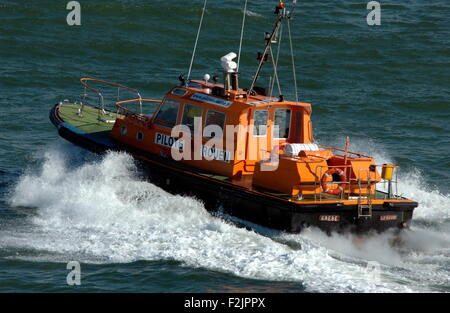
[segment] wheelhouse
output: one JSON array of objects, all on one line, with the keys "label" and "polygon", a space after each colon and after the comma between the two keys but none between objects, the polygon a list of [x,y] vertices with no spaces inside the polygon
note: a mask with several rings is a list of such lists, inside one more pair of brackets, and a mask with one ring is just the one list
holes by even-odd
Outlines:
[{"label": "wheelhouse", "polygon": [[[156,109],[152,117],[143,119],[138,115],[132,114],[119,116],[112,132],[112,136],[121,141],[141,149],[167,157],[173,157],[173,148],[183,152],[183,157],[178,161],[228,177],[233,177],[253,173],[256,162],[269,158],[274,149],[288,143],[309,143],[313,142],[310,117],[311,111],[311,104],[285,101],[262,95],[248,95],[243,89],[229,90],[227,95],[220,94],[225,86],[204,81],[192,81],[187,84],[174,87],[163,99]],[[124,126],[128,128],[127,132],[122,131]],[[181,148],[180,139],[184,142]]]}]

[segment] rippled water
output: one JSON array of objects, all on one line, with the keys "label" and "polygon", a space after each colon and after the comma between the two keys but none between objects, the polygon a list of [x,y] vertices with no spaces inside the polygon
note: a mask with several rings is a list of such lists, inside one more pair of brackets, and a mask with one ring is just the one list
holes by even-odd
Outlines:
[{"label": "rippled water", "polygon": [[[312,103],[315,138],[322,144],[342,147],[346,136],[350,136],[351,150],[375,156],[379,163],[392,162],[401,166],[399,192],[419,202],[411,230],[402,234],[399,243],[393,245],[393,234],[373,235],[363,242],[349,235],[326,236],[314,229],[299,235],[286,235],[263,229],[256,232],[237,227],[228,220],[209,215],[197,200],[168,194],[146,181],[127,155],[114,153],[99,157],[83,151],[60,139],[48,119],[48,111],[53,104],[65,98],[74,99],[82,90],[77,83],[80,77],[96,77],[132,86],[149,98],[160,98],[177,80],[178,74],[187,72],[203,1],[82,1],[82,26],[69,27],[65,22],[67,12],[64,1],[42,1],[37,2],[5,1],[0,2],[0,92],[0,291],[190,291],[349,292],[450,291],[450,166],[449,45],[450,5],[444,1],[382,1],[382,25],[370,27],[366,24],[366,2],[342,1],[336,4],[301,1],[291,25],[293,31],[300,99]],[[199,79],[205,73],[216,74],[221,55],[238,49],[243,1],[209,2],[192,76]],[[241,66],[242,86],[247,85],[256,66],[255,54],[262,49],[262,34],[271,29],[273,1],[250,1]],[[280,61],[282,87],[287,98],[294,95],[288,45],[284,42],[286,50]],[[82,285],[76,288],[67,286],[65,265],[70,260],[81,261]],[[381,263],[381,281],[373,280],[366,269],[369,260]]]}]

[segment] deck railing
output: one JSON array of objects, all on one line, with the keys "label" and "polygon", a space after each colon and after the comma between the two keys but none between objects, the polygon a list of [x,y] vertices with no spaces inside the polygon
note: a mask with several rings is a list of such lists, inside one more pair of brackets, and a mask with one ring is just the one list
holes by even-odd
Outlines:
[{"label": "deck railing", "polygon": [[148,116],[143,114],[142,113],[138,114],[134,111],[124,106],[124,104],[130,104],[128,103],[139,102],[142,106],[142,102],[162,103],[162,100],[146,99],[139,98],[141,99],[139,99],[131,99],[120,101],[118,101],[115,103],[118,109],[117,113],[119,114],[126,115],[131,115],[135,116],[139,119],[146,121],[150,121],[151,117]]},{"label": "deck railing", "polygon": [[97,95],[98,99],[98,107],[104,111],[105,111],[105,98],[103,94],[99,89],[89,85],[88,82],[93,82],[102,84],[114,87],[117,87],[117,91],[116,102],[120,101],[121,91],[125,90],[132,93],[136,94],[137,96],[135,100],[139,102],[140,110],[141,115],[142,113],[142,98],[138,90],[122,85],[102,80],[91,78],[81,78],[80,81],[84,89],[84,93],[81,95],[82,99],[81,98],[82,104],[89,96],[88,91],[92,91]]},{"label": "deck railing", "polygon": [[[321,179],[326,171],[331,168],[336,168],[343,169],[346,177],[346,181],[335,181],[325,182],[326,185],[331,185],[342,184],[346,186],[337,196],[341,199],[355,199],[359,202],[366,199],[368,204],[370,205],[372,199],[377,199],[377,192],[384,194],[383,199],[395,199],[399,198],[397,184],[398,186],[398,170],[399,166],[384,164],[374,164],[376,165],[371,165],[367,168],[360,168],[353,178],[350,172],[352,165],[317,166],[314,174],[316,178],[314,182],[314,200],[322,201],[324,196],[324,192],[317,192],[322,183]],[[392,168],[393,173],[391,179],[386,179],[377,172],[377,168],[388,168],[386,167]],[[376,188],[382,184],[384,191]],[[375,178],[380,177],[379,181]],[[370,173],[374,173],[372,177]]]},{"label": "deck railing", "polygon": [[[81,105],[80,114],[82,114],[83,106],[89,99],[89,91],[94,93],[98,101],[97,106],[99,110],[99,115],[109,114],[105,111],[117,111],[116,114],[131,115],[135,116],[143,120],[149,120],[150,118],[143,114],[143,107],[142,109],[143,102],[149,102],[160,103],[162,100],[143,99],[139,91],[135,89],[119,84],[103,80],[92,78],[81,78],[80,81],[84,88],[84,92],[81,96]],[[98,86],[93,87],[91,83],[101,84],[117,89],[115,96],[114,94],[115,100],[110,103],[115,105],[114,108],[105,108],[105,96]],[[139,107],[138,112],[130,109],[125,104],[137,103]],[[133,97],[125,99],[121,99],[125,91],[135,95]]]}]

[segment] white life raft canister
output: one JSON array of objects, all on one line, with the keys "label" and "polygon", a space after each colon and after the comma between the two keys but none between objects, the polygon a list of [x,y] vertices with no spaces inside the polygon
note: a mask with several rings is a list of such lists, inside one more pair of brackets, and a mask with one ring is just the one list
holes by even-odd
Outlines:
[{"label": "white life raft canister", "polygon": [[298,156],[301,150],[302,151],[318,151],[319,149],[318,145],[314,143],[300,144],[302,143],[294,143],[292,144],[286,144],[285,149],[284,147],[284,152],[286,156]]}]

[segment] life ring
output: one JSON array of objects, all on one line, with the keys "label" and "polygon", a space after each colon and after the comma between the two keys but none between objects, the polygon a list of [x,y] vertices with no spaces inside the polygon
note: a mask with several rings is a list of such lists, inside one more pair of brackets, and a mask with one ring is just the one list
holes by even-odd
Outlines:
[{"label": "life ring", "polygon": [[[337,168],[331,168],[324,173],[321,179],[321,187],[324,192],[331,195],[337,195],[341,193],[344,189],[345,187],[345,183],[347,180],[345,173],[341,169]],[[328,188],[326,183],[328,176],[329,176],[333,174],[337,174],[340,176],[340,180],[341,184],[338,187],[334,189],[330,189]]]}]

